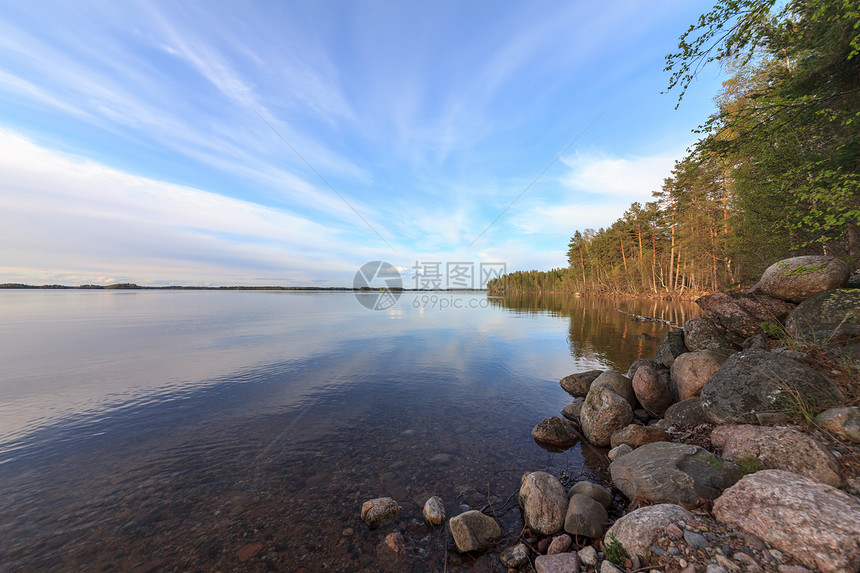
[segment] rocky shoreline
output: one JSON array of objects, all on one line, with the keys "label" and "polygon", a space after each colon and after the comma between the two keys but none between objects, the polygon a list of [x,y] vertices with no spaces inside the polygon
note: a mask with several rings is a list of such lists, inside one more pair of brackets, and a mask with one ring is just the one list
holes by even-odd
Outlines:
[{"label": "rocky shoreline", "polygon": [[[544,471],[524,472],[518,496],[523,528],[516,540],[505,539],[494,514],[461,506],[448,515],[440,497],[429,497],[423,508],[428,527],[446,526],[451,545],[462,554],[500,549],[500,570],[546,573],[642,571],[697,573],[732,573],[740,571],[850,573],[860,572],[860,285],[843,262],[830,257],[809,256],[783,260],[769,267],[758,284],[746,293],[715,293],[696,300],[706,314],[667,334],[653,359],[635,361],[625,374],[609,370],[575,373],[559,382],[575,400],[558,416],[541,421],[532,432],[537,443],[557,452],[583,441],[607,450],[611,483],[575,482],[566,490],[560,478]],[[371,529],[397,519],[401,507],[391,497],[365,501],[361,517]],[[384,570],[396,570],[406,562],[402,536],[397,532],[387,535],[377,549]]]}]

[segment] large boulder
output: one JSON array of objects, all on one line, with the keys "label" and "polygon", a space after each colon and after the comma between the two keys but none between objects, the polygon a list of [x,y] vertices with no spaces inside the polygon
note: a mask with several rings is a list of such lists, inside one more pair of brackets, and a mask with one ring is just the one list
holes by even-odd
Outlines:
[{"label": "large boulder", "polygon": [[842,393],[834,383],[815,370],[781,354],[758,350],[751,350],[732,355],[704,385],[700,398],[702,406],[712,421],[719,424],[756,421],[756,413],[820,409],[830,405],[839,405],[843,399]]},{"label": "large boulder", "polygon": [[575,397],[582,397],[586,395],[593,381],[599,377],[603,371],[599,370],[592,370],[584,372],[572,374],[561,379],[560,384],[563,389],[571,395]]},{"label": "large boulder", "polygon": [[683,330],[674,330],[666,333],[655,354],[654,361],[665,367],[669,368],[676,357],[688,351],[684,341],[684,335]]},{"label": "large boulder", "polygon": [[523,516],[527,526],[534,532],[540,535],[547,536],[552,535],[562,530],[568,503],[568,499],[564,489],[559,480],[550,474],[540,471],[525,474],[522,479],[519,495],[519,502],[523,510]]},{"label": "large boulder", "polygon": [[675,401],[682,401],[698,397],[704,385],[719,369],[729,356],[722,353],[710,350],[701,350],[693,352],[689,352],[678,357],[672,365],[670,375],[670,390]]},{"label": "large boulder", "polygon": [[787,471],[777,470],[765,470],[746,476],[726,491],[714,503],[713,512],[719,521],[754,535],[812,568],[825,573],[852,573],[860,570],[860,500],[835,488]]},{"label": "large boulder", "polygon": [[636,372],[640,367],[645,365],[649,366],[654,369],[665,368],[657,364],[654,360],[646,359],[637,359],[632,363],[628,369],[627,375],[632,381],[635,376]]},{"label": "large boulder", "polygon": [[802,256],[786,259],[773,264],[765,270],[759,283],[760,290],[766,294],[783,300],[799,303],[822,291],[837,289],[846,284],[850,275],[850,267],[841,260],[829,256]]},{"label": "large boulder", "polygon": [[739,468],[732,463],[717,457],[703,449],[696,446],[665,442],[655,442],[641,447],[617,459],[610,464],[610,473],[615,486],[631,500],[642,498],[654,503],[695,504],[702,498],[713,499],[724,489],[735,483],[742,476]]},{"label": "large boulder", "polygon": [[806,434],[788,427],[767,427],[747,425],[728,425],[715,428],[711,434],[711,442],[717,447],[722,449],[722,457],[734,461],[744,458],[756,458],[767,469],[782,469],[806,476],[819,482],[838,487],[842,484],[838,462],[826,447]]},{"label": "large boulder", "polygon": [[821,292],[804,301],[793,310],[786,322],[786,329],[796,341],[819,344],[836,343],[846,344],[860,342],[860,289],[842,289]]},{"label": "large boulder", "polygon": [[823,428],[831,432],[856,443],[860,443],[860,408],[856,407],[841,407],[827,410],[818,415],[816,422]]},{"label": "large boulder", "polygon": [[626,444],[635,449],[649,443],[670,441],[671,437],[665,431],[654,426],[644,426],[631,424],[612,434],[610,444],[611,448],[615,448],[622,444]]},{"label": "large boulder", "polygon": [[564,530],[571,535],[592,538],[599,538],[604,532],[609,522],[606,509],[601,503],[583,494],[574,494],[570,499],[564,522]]},{"label": "large boulder", "polygon": [[737,349],[737,345],[731,341],[723,330],[708,316],[690,318],[684,325],[684,338],[685,344],[690,351],[710,350],[719,351],[726,353]]},{"label": "large boulder", "polygon": [[633,390],[638,401],[647,412],[655,417],[662,417],[668,407],[672,404],[673,400],[668,381],[663,371],[650,364],[645,363],[638,366],[635,371],[632,381]]},{"label": "large boulder", "polygon": [[783,300],[764,295],[733,293],[715,293],[701,297],[695,301],[721,329],[727,333],[727,337],[732,344],[740,346],[745,339],[763,332],[762,322],[781,324],[793,309],[794,305]]},{"label": "large boulder", "polygon": [[476,510],[470,510],[450,518],[448,524],[458,551],[463,552],[483,550],[489,548],[503,538],[501,529],[494,519]]},{"label": "large boulder", "polygon": [[630,424],[633,419],[633,410],[629,402],[620,396],[609,387],[603,386],[590,389],[580,413],[580,420],[584,436],[592,444],[602,447],[608,447],[611,442],[611,437],[614,432]]},{"label": "large boulder", "polygon": [[550,417],[538,423],[532,431],[532,437],[538,442],[559,448],[569,448],[576,444],[580,438],[579,434],[571,423],[567,419],[560,417]]},{"label": "large boulder", "polygon": [[678,505],[668,504],[659,504],[640,508],[619,518],[607,532],[604,537],[604,544],[608,546],[614,539],[619,542],[629,555],[638,557],[641,561],[647,560],[651,549],[658,537],[660,537],[670,525],[685,528],[688,520],[694,520],[693,514]]},{"label": "large boulder", "polygon": [[626,376],[614,370],[606,370],[597,378],[593,382],[591,388],[608,387],[627,401],[633,409],[638,407],[635,393],[632,384],[632,380]]}]

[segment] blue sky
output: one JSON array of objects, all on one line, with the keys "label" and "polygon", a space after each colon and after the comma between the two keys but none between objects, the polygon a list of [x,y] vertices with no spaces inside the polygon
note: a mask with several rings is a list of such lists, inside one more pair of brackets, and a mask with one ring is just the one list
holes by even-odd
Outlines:
[{"label": "blue sky", "polygon": [[[676,111],[676,94],[660,95],[668,82],[663,60],[687,26],[711,4],[691,1],[389,2],[308,2],[5,2],[0,14],[0,282],[83,284],[131,281],[141,284],[262,284],[348,286],[363,262],[381,259],[403,269],[406,287],[415,262],[505,262],[509,270],[566,266],[566,245],[574,231],[610,225],[634,201],[645,202],[696,137],[690,132],[711,113],[721,78],[718,68],[705,70]],[[525,193],[521,192],[578,136],[574,144]],[[475,242],[475,238],[519,196],[514,205]]]}]

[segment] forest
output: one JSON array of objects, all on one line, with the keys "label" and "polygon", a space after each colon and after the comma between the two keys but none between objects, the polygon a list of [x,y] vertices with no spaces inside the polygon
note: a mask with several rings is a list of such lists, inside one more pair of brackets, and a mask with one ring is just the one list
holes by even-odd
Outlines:
[{"label": "forest", "polygon": [[678,51],[666,56],[666,71],[671,73],[666,93],[677,94],[678,105],[697,74],[708,65],[721,65],[728,75],[715,99],[718,110],[697,129],[700,138],[676,164],[650,203],[634,203],[608,228],[577,230],[568,244],[568,267],[545,271],[518,271],[488,282],[489,292],[566,292],[678,296],[750,286],[773,261],[802,254],[824,254],[845,259],[855,270],[860,264],[860,143],[860,0],[791,0],[722,0],[679,37]]}]

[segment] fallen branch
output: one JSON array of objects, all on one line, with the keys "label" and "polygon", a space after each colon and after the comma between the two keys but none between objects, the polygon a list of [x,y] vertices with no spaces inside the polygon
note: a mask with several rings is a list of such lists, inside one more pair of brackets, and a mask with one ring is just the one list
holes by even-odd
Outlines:
[{"label": "fallen branch", "polygon": [[633,317],[633,320],[637,322],[654,322],[668,325],[673,328],[682,329],[683,327],[672,322],[668,320],[650,317],[646,317],[632,313],[621,310],[616,307],[615,311]]}]

